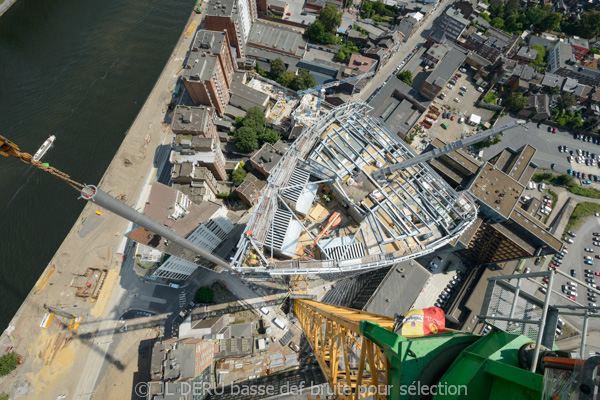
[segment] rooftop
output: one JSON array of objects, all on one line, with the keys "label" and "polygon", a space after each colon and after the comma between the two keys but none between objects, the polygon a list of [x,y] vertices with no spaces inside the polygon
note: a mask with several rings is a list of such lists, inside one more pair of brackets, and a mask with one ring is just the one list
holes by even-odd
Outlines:
[{"label": "rooftop", "polygon": [[297,31],[277,25],[259,20],[257,20],[253,25],[248,38],[248,45],[260,46],[280,52],[289,53],[297,57],[302,58],[306,47],[306,41],[302,38],[302,34]]},{"label": "rooftop", "polygon": [[436,66],[435,68],[426,79],[427,83],[441,87],[445,85],[448,80],[452,77],[458,68],[462,65],[466,58],[466,54],[454,47],[453,47]]},{"label": "rooftop", "polygon": [[475,179],[472,181],[470,187],[466,190],[481,202],[485,204],[503,217],[508,218],[517,203],[524,188],[518,181],[508,176],[502,171],[490,163],[486,163],[479,171]]},{"label": "rooftop", "polygon": [[217,56],[198,51],[190,51],[190,53],[185,67],[182,73],[184,79],[200,81],[205,81],[210,80],[217,66],[218,60]]},{"label": "rooftop", "polygon": [[221,32],[205,30],[198,30],[193,40],[191,47],[192,50],[200,51],[205,50],[209,50],[213,54],[219,54],[223,46],[226,42],[226,32]]},{"label": "rooftop", "polygon": [[211,0],[206,8],[206,16],[226,17],[230,17],[234,13],[235,7],[235,0]]},{"label": "rooftop", "polygon": [[395,314],[402,314],[410,310],[415,300],[421,292],[423,288],[430,278],[431,274],[415,260],[408,260],[395,265],[389,271],[367,303],[363,310],[372,313],[394,317]]},{"label": "rooftop", "polygon": [[533,60],[535,59],[538,53],[538,51],[527,46],[523,46],[521,47],[520,47],[517,53],[518,58],[519,57],[528,59]]},{"label": "rooftop", "polygon": [[238,81],[233,81],[230,88],[231,96],[229,103],[230,104],[245,111],[252,107],[256,106],[260,107],[264,111],[269,100],[270,96]]},{"label": "rooftop", "polygon": [[175,109],[172,119],[172,131],[179,133],[207,133],[210,128],[214,114],[214,108],[202,106],[198,107],[194,107],[179,105]]}]

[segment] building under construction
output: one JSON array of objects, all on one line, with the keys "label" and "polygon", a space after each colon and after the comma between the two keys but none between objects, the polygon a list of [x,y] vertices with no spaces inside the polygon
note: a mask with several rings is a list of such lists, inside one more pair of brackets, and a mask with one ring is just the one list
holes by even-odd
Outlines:
[{"label": "building under construction", "polygon": [[243,271],[267,271],[273,275],[333,273],[374,269],[422,256],[453,242],[475,222],[478,208],[468,193],[460,195],[425,163],[397,170],[383,182],[375,180],[372,173],[415,157],[413,150],[403,142],[380,120],[367,115],[370,108],[365,103],[353,102],[336,108],[305,129],[273,170],[261,197],[242,237],[232,263],[232,268]]}]

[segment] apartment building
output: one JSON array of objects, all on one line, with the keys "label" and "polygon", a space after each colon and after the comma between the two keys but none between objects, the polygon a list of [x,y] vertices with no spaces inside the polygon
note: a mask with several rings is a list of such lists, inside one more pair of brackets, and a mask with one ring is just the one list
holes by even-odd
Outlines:
[{"label": "apartment building", "polygon": [[192,51],[201,52],[205,52],[209,54],[217,56],[221,65],[228,87],[229,87],[236,69],[236,60],[232,50],[229,38],[225,32],[220,32],[205,30],[198,30],[195,34],[191,48]]},{"label": "apartment building", "polygon": [[171,125],[172,131],[176,134],[198,135],[207,138],[211,137],[218,138],[218,134],[214,120],[214,116],[215,112],[214,108],[202,106],[198,107],[194,107],[179,105],[177,105],[174,111]]},{"label": "apartment building", "polygon": [[207,6],[204,21],[205,28],[211,31],[226,32],[230,43],[236,47],[238,57],[245,57],[245,47],[253,21],[257,19],[256,0],[211,0]]},{"label": "apartment building", "polygon": [[203,104],[215,108],[220,115],[222,116],[230,98],[228,82],[225,71],[222,66],[218,56],[212,55],[205,52],[191,50],[187,63],[182,74],[182,80],[194,104]]},{"label": "apartment building", "polygon": [[217,180],[227,180],[227,175],[225,167],[226,161],[221,149],[219,139],[215,137],[206,137],[185,135],[177,134],[172,143],[172,151],[170,157],[170,162],[174,165],[190,162],[195,165],[208,168]]}]

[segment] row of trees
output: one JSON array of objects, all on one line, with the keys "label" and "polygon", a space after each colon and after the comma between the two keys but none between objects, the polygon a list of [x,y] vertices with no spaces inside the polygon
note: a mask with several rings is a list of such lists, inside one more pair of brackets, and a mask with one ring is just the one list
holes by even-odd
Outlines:
[{"label": "row of trees", "polygon": [[264,112],[258,107],[251,107],[247,112],[245,117],[237,117],[235,124],[236,129],[234,133],[234,142],[236,146],[240,151],[248,153],[258,149],[260,140],[261,144],[269,142],[268,143],[274,144],[281,138],[277,132],[266,127],[266,118]]},{"label": "row of trees", "polygon": [[361,18],[372,19],[377,16],[384,17],[392,16],[396,13],[395,9],[384,4],[383,1],[366,1],[362,3],[361,12]]},{"label": "row of trees", "polygon": [[563,19],[563,14],[552,11],[552,5],[532,6],[525,9],[519,7],[519,0],[509,0],[505,2],[492,2],[488,8],[487,13],[482,13],[481,17],[488,21],[492,26],[510,33],[519,34],[532,26],[539,31],[561,31],[573,35],[575,34],[585,38],[591,38],[600,35],[600,11],[592,11],[581,14],[581,18],[575,22],[571,22]]},{"label": "row of trees", "polygon": [[279,57],[271,62],[270,71],[268,72],[260,67],[258,63],[256,65],[256,70],[260,75],[273,80],[284,86],[294,90],[302,90],[314,87],[316,86],[316,81],[313,75],[307,70],[299,70],[298,74],[296,74],[292,71],[287,71],[286,66]]}]

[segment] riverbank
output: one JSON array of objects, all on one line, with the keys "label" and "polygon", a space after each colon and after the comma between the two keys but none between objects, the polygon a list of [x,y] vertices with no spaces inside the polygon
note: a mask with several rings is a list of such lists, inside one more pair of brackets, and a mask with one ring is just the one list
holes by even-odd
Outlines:
[{"label": "riverbank", "polygon": [[[0,381],[0,392],[6,392],[13,396],[26,394],[27,398],[41,399],[56,398],[64,394],[68,398],[91,398],[106,359],[112,362],[120,359],[119,354],[110,354],[108,346],[119,317],[118,309],[128,294],[119,278],[124,252],[124,235],[128,222],[88,202],[60,247],[0,338],[3,348],[12,347],[24,360],[17,370]],[[191,27],[199,23],[201,16],[192,12],[171,55],[155,85],[98,185],[104,190],[116,196],[123,194],[131,206],[139,206],[139,200],[156,172],[154,162],[156,150],[171,139],[165,120],[168,103],[184,58],[189,48]],[[86,274],[91,267],[105,272],[104,285],[97,300],[76,296],[76,277]],[[59,325],[60,320],[68,323],[68,317],[56,317],[48,328],[41,328],[40,323],[46,311],[44,305],[55,307],[62,312],[82,317],[78,332],[66,330]]]},{"label": "riverbank", "polygon": [[15,3],[16,3],[17,0],[0,0],[0,17]]}]

